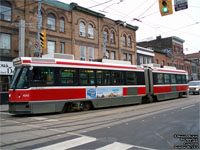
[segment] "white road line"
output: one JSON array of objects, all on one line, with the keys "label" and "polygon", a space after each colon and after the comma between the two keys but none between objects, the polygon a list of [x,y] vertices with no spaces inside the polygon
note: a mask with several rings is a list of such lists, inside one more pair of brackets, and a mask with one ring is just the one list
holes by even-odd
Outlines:
[{"label": "white road line", "polygon": [[50,122],[55,122],[60,120],[54,119],[49,119],[45,121]]},{"label": "white road line", "polygon": [[43,147],[36,149],[34,150],[64,150],[72,148],[78,146],[89,143],[97,140],[95,139],[97,138],[89,137],[83,136],[85,137],[81,137],[70,140],[55,144],[49,146]]},{"label": "white road line", "polygon": [[97,149],[95,150],[124,150],[134,147],[131,145],[122,143],[116,142],[113,143]]},{"label": "white road line", "polygon": [[54,129],[48,129],[48,130],[61,133],[67,132],[65,131]]},{"label": "white road line", "polygon": [[37,117],[32,117],[32,119],[39,120],[47,120],[49,118]]},{"label": "white road line", "polygon": [[155,149],[144,147],[133,145],[131,146],[133,147],[145,150],[158,150],[156,149]]},{"label": "white road line", "polygon": [[32,128],[40,128],[42,127],[38,125],[34,125],[29,124],[25,125]]},{"label": "white road line", "polygon": [[194,106],[196,105],[191,105],[181,108],[183,110]]}]

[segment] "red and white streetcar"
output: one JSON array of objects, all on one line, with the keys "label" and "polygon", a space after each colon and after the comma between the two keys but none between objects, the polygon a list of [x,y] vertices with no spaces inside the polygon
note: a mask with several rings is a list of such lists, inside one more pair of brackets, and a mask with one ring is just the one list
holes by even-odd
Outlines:
[{"label": "red and white streetcar", "polygon": [[118,61],[103,60],[102,62],[92,62],[72,60],[67,59],[47,58],[21,57],[13,60],[15,71],[9,92],[9,112],[15,114],[35,114],[40,113],[63,112],[76,109],[83,110],[88,110],[92,108],[97,108],[122,105],[133,104],[156,101],[167,99],[176,98],[183,95],[187,95],[188,91],[187,76],[187,72],[180,70],[148,66],[138,66],[132,65],[126,62]]}]

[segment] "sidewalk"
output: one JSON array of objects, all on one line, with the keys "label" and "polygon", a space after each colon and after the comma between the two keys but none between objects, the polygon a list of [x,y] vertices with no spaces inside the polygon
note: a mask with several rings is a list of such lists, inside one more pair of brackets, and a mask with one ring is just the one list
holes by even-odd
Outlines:
[{"label": "sidewalk", "polygon": [[9,110],[8,109],[8,104],[4,104],[6,105],[0,105],[0,113],[3,112],[7,111],[6,112]]}]

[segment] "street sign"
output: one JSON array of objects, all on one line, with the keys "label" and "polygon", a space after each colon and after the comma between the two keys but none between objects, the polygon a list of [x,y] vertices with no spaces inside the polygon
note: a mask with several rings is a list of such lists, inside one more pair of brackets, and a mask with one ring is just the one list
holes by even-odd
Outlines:
[{"label": "street sign", "polygon": [[39,46],[39,42],[37,40],[35,43],[35,48],[38,48]]},{"label": "street sign", "polygon": [[188,7],[188,0],[174,0],[175,10],[175,11],[179,11],[185,9],[189,8]]}]

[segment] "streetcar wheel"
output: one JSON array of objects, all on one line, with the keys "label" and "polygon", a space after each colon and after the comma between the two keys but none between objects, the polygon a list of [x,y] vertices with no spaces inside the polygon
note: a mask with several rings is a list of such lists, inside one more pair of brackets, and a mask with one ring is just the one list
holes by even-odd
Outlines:
[{"label": "streetcar wheel", "polygon": [[61,112],[61,113],[70,112],[72,111],[72,104],[70,103],[66,103],[63,108]]},{"label": "streetcar wheel", "polygon": [[87,111],[91,109],[91,103],[89,102],[85,102],[84,101],[83,106],[82,110],[84,111]]}]

